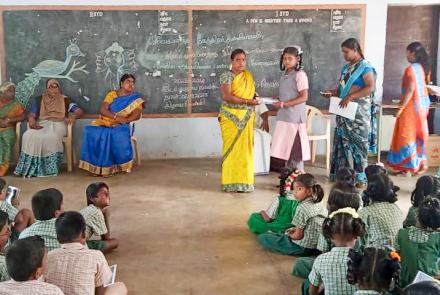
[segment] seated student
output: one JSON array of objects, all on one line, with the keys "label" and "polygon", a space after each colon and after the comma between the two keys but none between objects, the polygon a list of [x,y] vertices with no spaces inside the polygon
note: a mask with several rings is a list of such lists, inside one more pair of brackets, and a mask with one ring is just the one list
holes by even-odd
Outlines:
[{"label": "seated student", "polygon": [[80,213],[73,211],[69,211],[60,215],[56,221],[56,231],[61,248],[51,251],[48,255],[48,268],[45,274],[46,282],[56,285],[66,294],[72,295],[117,294],[127,294],[127,290],[124,284],[119,282],[104,288],[104,285],[110,281],[112,276],[111,270],[102,252],[87,248],[85,234],[86,226],[84,218]]},{"label": "seated student", "polygon": [[393,246],[397,233],[402,226],[403,218],[403,213],[395,203],[397,201],[397,197],[394,186],[388,175],[382,174],[376,174],[369,179],[367,188],[364,192],[364,207],[359,210],[359,215],[366,224],[367,232],[361,243],[366,247],[373,247],[384,248],[387,246]]},{"label": "seated student", "polygon": [[10,279],[10,277],[7,271],[5,256],[4,257],[5,248],[8,243],[11,232],[10,230],[10,226],[8,220],[8,214],[0,209],[0,282],[5,281]]},{"label": "seated student", "polygon": [[[329,195],[327,205],[327,209],[330,214],[340,209],[345,208],[352,208],[358,210],[360,206],[360,199],[358,194],[358,190],[354,187],[348,186],[350,187],[341,187],[341,189],[332,189]],[[306,279],[309,275],[312,268],[315,257],[300,257],[296,259],[293,269],[292,275]],[[334,246],[330,239],[325,237],[321,230],[318,240],[317,250],[323,253],[329,252]],[[355,246],[360,247],[360,243],[357,239]]]},{"label": "seated student", "polygon": [[37,221],[20,233],[19,239],[37,235],[41,236],[44,240],[48,251],[61,247],[60,246],[57,239],[55,228],[55,219],[64,211],[63,206],[63,196],[61,192],[53,187],[48,189],[45,189],[38,192],[32,197],[32,207],[33,213]]},{"label": "seated student", "polygon": [[19,203],[18,199],[14,198],[11,204],[5,201],[6,195],[6,181],[0,177],[0,210],[2,210],[8,214],[9,222],[14,224],[12,229],[13,233],[13,239],[15,240],[23,230],[35,222],[34,217],[31,210],[25,208],[20,210],[18,209]]},{"label": "seated student", "polygon": [[300,202],[296,200],[293,194],[293,184],[298,175],[302,173],[298,170],[294,169],[293,171],[290,170],[283,173],[280,177],[279,196],[275,198],[268,208],[267,210],[263,210],[259,212],[252,213],[248,221],[248,224],[250,231],[256,234],[261,234],[269,231],[277,233],[284,233],[286,229],[292,226],[292,220],[295,215],[296,210]]},{"label": "seated student", "polygon": [[[348,262],[347,279],[350,284],[358,286],[359,290],[354,295],[367,294],[373,295],[375,294],[379,295],[389,291],[393,291],[393,293],[399,290],[400,258],[396,252],[387,253],[385,250],[376,248],[366,248],[359,252],[351,248],[348,255]],[[394,289],[390,290],[393,285]]]},{"label": "seated student", "polygon": [[0,295],[62,295],[64,294],[57,286],[44,282],[40,278],[47,267],[47,251],[44,240],[38,236],[33,236],[15,241],[8,249],[6,253],[6,262],[7,268],[12,280],[6,281],[0,283]]},{"label": "seated student", "polygon": [[[343,208],[349,207],[353,208],[357,211],[362,203],[360,198],[358,189],[356,187],[356,174],[354,170],[350,168],[343,167],[338,170],[336,177],[336,181],[331,190],[327,202],[327,209],[329,214]],[[292,275],[305,279],[308,277],[312,269],[313,263],[316,257],[300,257],[296,260],[293,268]],[[330,239],[324,237],[321,229],[318,240],[317,249],[320,253],[325,253],[331,250],[334,245],[332,244]],[[357,240],[358,247],[360,243]]]},{"label": "seated student", "polygon": [[440,228],[440,201],[436,198],[428,197],[419,205],[418,222],[418,227],[412,227],[400,229],[397,236],[395,246],[400,255],[402,260],[401,283],[404,288],[413,281],[418,271],[421,271],[440,280],[440,270],[438,262],[438,258],[440,251],[440,233],[437,228]]},{"label": "seated student", "polygon": [[436,295],[440,294],[440,283],[435,281],[422,281],[410,285],[406,287],[406,288],[402,290],[401,295]]},{"label": "seated student", "polygon": [[327,215],[327,210],[322,206],[321,202],[324,196],[324,192],[322,188],[316,181],[313,175],[307,173],[299,175],[294,183],[294,190],[295,198],[300,202],[292,222],[293,227],[287,229],[285,234],[265,233],[258,236],[259,243],[266,249],[288,255],[311,255],[316,252],[318,238],[322,223]]},{"label": "seated student", "polygon": [[[110,226],[109,222],[110,210],[110,202],[109,187],[106,183],[100,182],[89,184],[86,190],[87,206],[79,212],[83,215],[86,222],[86,234],[87,244],[90,249],[94,249],[102,251],[103,253],[107,253],[117,248],[119,243],[117,239],[110,237]],[[99,236],[102,240],[89,240],[95,235]]]},{"label": "seated student", "polygon": [[322,227],[322,230],[326,238],[330,238],[335,246],[329,252],[319,255],[314,262],[308,279],[304,281],[302,288],[304,294],[318,295],[324,287],[325,294],[352,295],[358,288],[349,284],[346,277],[347,271],[348,253],[355,245],[357,238],[365,235],[365,225],[354,208],[342,208],[332,213],[325,220]]},{"label": "seated student", "polygon": [[416,186],[411,195],[411,199],[412,207],[410,207],[406,218],[403,223],[404,227],[412,226],[416,226],[417,217],[418,209],[419,204],[428,196],[436,197],[440,190],[440,178],[436,176],[430,176],[426,175],[419,178],[416,183]]}]

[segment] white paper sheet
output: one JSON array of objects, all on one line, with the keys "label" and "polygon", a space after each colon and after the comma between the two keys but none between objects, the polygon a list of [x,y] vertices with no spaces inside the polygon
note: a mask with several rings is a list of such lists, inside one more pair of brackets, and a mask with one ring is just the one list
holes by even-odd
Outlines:
[{"label": "white paper sheet", "polygon": [[280,101],[271,97],[257,97],[257,100],[264,104],[274,104]]},{"label": "white paper sheet", "polygon": [[440,96],[440,86],[432,85],[428,85],[426,86],[430,91],[431,89],[432,94],[438,96]]},{"label": "white paper sheet", "polygon": [[412,283],[414,284],[415,283],[425,281],[437,281],[434,278],[425,273],[421,271],[418,271],[415,278]]},{"label": "white paper sheet", "polygon": [[112,270],[112,275],[110,281],[103,285],[105,287],[112,285],[115,283],[116,274],[117,268],[117,264],[110,266],[111,272]]},{"label": "white paper sheet", "polygon": [[358,103],[354,102],[349,102],[347,106],[344,108],[340,108],[339,105],[342,99],[338,97],[330,97],[330,101],[329,112],[338,115],[342,116],[351,120],[354,120],[358,106]]}]

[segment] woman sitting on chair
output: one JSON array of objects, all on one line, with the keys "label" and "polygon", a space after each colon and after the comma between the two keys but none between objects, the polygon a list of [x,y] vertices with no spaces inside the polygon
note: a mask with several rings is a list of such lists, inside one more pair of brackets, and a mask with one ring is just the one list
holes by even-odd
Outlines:
[{"label": "woman sitting on chair", "polygon": [[107,177],[119,172],[129,172],[133,165],[133,151],[131,143],[131,132],[129,123],[141,119],[144,102],[139,93],[134,93],[135,83],[135,77],[130,74],[125,74],[121,77],[120,84],[120,89],[115,91],[111,91],[106,95],[101,108],[101,115],[99,119],[95,120],[88,126],[84,127],[81,157],[79,167],[95,175]]},{"label": "woman sitting on chair", "polygon": [[38,97],[32,102],[30,111],[28,115],[28,128],[22,138],[22,147],[18,163],[14,173],[17,175],[25,177],[35,177],[54,176],[58,175],[60,166],[63,160],[63,138],[67,133],[67,124],[73,124],[75,120],[83,114],[83,112],[76,103],[72,102],[70,98],[61,93],[59,81],[53,79],[46,80],[46,89],[42,96]]},{"label": "woman sitting on chair", "polygon": [[15,98],[15,85],[9,81],[0,86],[0,176],[3,176],[7,173],[12,156],[12,153],[15,141],[15,123],[25,119],[25,112],[22,106]]}]

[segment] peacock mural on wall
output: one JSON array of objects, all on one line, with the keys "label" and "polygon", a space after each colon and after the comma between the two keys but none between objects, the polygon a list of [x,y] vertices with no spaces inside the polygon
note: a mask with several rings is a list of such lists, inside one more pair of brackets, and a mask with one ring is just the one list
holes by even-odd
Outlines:
[{"label": "peacock mural on wall", "polygon": [[31,73],[27,73],[25,79],[17,83],[16,92],[16,97],[21,104],[26,108],[33,94],[35,89],[43,78],[47,78],[66,79],[74,83],[78,82],[71,77],[74,72],[81,72],[85,74],[90,74],[86,69],[86,65],[81,65],[77,58],[86,56],[82,52],[77,44],[76,40],[71,40],[69,45],[66,48],[65,61],[47,59],[40,62],[33,68]]}]

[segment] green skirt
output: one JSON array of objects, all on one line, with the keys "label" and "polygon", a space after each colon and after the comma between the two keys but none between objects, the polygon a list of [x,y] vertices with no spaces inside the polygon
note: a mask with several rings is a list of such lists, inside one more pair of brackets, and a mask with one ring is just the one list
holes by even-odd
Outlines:
[{"label": "green skirt", "polygon": [[276,217],[273,221],[267,222],[263,219],[260,213],[252,213],[248,221],[248,224],[250,231],[256,234],[262,234],[267,232],[284,233],[286,229],[292,227],[291,223],[294,216],[296,212],[299,202],[295,200],[290,200],[285,197],[278,196],[279,204],[277,211]]}]

